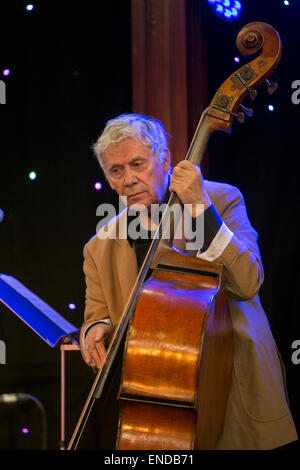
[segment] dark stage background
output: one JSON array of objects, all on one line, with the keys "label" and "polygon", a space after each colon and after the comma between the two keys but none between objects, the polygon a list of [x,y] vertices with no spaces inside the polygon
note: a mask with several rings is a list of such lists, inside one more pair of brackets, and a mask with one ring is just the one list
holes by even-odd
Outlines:
[{"label": "dark stage background", "polygon": [[[131,35],[131,0],[119,2],[35,2],[32,12],[25,11],[25,1],[11,1],[1,6],[0,57],[0,72],[9,67],[10,75],[0,78],[6,83],[7,103],[0,107],[0,206],[5,215],[0,227],[0,272],[14,276],[77,327],[81,325],[84,306],[84,280],[82,270],[82,247],[95,232],[97,223],[96,208],[100,203],[117,200],[106,184],[90,149],[108,119],[124,112],[132,112]],[[300,423],[300,366],[292,362],[292,343],[300,338],[298,267],[297,262],[298,228],[298,185],[299,122],[300,106],[292,103],[292,82],[300,79],[299,60],[299,31],[300,1],[291,1],[289,8],[280,1],[244,1],[241,18],[233,23],[226,22],[216,16],[204,1],[200,2],[207,60],[208,96],[210,100],[221,83],[239,66],[232,59],[236,55],[235,38],[242,26],[251,21],[264,21],[276,28],[282,38],[283,58],[273,77],[279,84],[278,92],[270,98],[264,85],[258,89],[258,97],[254,104],[247,100],[245,104],[254,108],[254,117],[244,124],[234,123],[231,135],[218,133],[214,135],[209,145],[209,179],[225,182],[238,186],[244,194],[250,219],[260,235],[259,242],[265,269],[265,282],[261,292],[261,297],[286,368],[290,405],[299,431]],[[44,405],[48,422],[48,449],[59,449],[60,434],[60,351],[48,346],[9,310],[0,304],[0,339],[6,343],[6,365],[0,365],[0,394],[23,392],[37,397]],[[18,406],[0,404],[0,449],[39,449],[42,432],[40,414],[34,405]],[[93,374],[84,363],[79,352],[67,352],[67,381],[66,436],[69,440],[94,378]],[[108,448],[111,427],[108,399],[103,404],[97,404],[81,444],[83,448]],[[95,191],[93,184],[99,180],[102,184],[102,191]],[[31,182],[27,173],[36,170],[37,178]],[[78,307],[74,311],[68,308],[70,301]],[[273,113],[266,110],[269,103],[275,107]],[[30,434],[21,433],[24,427],[29,427]]]}]

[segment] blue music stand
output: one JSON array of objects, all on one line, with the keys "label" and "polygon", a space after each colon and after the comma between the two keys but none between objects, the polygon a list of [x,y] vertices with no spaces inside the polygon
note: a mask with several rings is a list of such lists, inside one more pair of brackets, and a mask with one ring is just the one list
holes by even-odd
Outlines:
[{"label": "blue music stand", "polygon": [[26,324],[47,343],[53,348],[58,345],[63,343],[70,342],[74,343],[79,346],[78,338],[79,334],[79,329],[74,326],[26,287],[13,277],[5,274],[0,274],[0,300]]},{"label": "blue music stand", "polygon": [[61,358],[61,432],[60,449],[65,450],[65,351],[80,350],[79,337],[79,329],[74,326],[15,278],[4,274],[0,274],[0,300],[28,326],[47,343],[53,348],[60,344]]}]

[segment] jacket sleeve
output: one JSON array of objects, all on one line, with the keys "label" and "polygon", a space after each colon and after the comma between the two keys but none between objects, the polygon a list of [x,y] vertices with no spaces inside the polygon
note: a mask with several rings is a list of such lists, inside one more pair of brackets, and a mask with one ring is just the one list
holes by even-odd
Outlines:
[{"label": "jacket sleeve", "polygon": [[84,322],[81,328],[80,338],[80,342],[82,345],[85,332],[93,323],[103,320],[109,319],[109,314],[104,294],[100,277],[92,257],[89,252],[88,245],[85,245],[83,250],[84,258],[83,269],[85,276],[86,287],[85,296],[85,301]]},{"label": "jacket sleeve", "polygon": [[226,189],[225,195],[226,203],[225,208],[221,214],[219,214],[226,230],[230,235],[224,249],[214,261],[220,263],[224,266],[224,279],[225,291],[230,298],[235,301],[248,300],[253,298],[258,293],[264,278],[264,274],[259,249],[257,243],[257,233],[249,222],[243,196],[237,188],[229,186],[230,189]]}]

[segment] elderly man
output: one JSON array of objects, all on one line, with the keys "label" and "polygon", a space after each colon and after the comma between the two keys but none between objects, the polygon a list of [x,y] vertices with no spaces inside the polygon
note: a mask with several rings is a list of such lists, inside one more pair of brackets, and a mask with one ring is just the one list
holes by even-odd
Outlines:
[{"label": "elderly man", "polygon": [[[257,244],[257,234],[249,222],[242,195],[238,189],[232,186],[203,180],[200,168],[187,161],[181,161],[171,173],[170,158],[165,130],[160,122],[142,115],[126,114],[109,121],[94,147],[95,153],[111,187],[122,199],[126,198],[127,207],[144,206],[147,212],[143,229],[147,232],[151,227],[151,206],[165,202],[169,191],[174,191],[183,205],[189,207],[194,221],[201,217],[204,222],[204,243],[197,249],[193,249],[191,254],[205,260],[220,263],[224,266],[225,289],[234,332],[234,359],[232,379],[223,432],[217,445],[217,449],[269,449],[276,448],[297,440],[297,433],[288,407],[282,365],[267,319],[259,300],[258,293],[263,280],[263,269]],[[117,325],[151,241],[142,237],[136,239],[129,234],[124,238],[103,237],[103,232],[121,226],[127,213],[126,208],[87,243],[84,249],[84,269],[86,280],[86,299],[85,320],[81,330],[81,342],[83,357],[88,364],[101,369],[106,359],[106,344],[109,340],[113,327]]]}]

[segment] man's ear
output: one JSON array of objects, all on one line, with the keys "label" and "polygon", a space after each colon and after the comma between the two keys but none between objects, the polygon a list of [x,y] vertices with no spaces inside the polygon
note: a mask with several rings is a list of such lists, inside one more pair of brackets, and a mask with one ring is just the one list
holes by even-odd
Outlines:
[{"label": "man's ear", "polygon": [[107,173],[105,168],[103,167],[102,166],[102,170],[104,174],[105,178],[107,181],[109,185],[112,190],[115,190],[115,186],[109,177]]},{"label": "man's ear", "polygon": [[101,162],[99,157],[98,156],[98,161],[100,165],[102,171],[104,175],[104,176],[112,190],[115,190],[115,186],[111,181],[109,177],[107,172],[107,168],[105,163],[104,154],[103,157],[103,161]]},{"label": "man's ear", "polygon": [[163,159],[162,164],[164,173],[168,173],[171,167],[171,159],[170,152],[168,148],[165,148],[163,152]]},{"label": "man's ear", "polygon": [[107,182],[108,180],[109,185],[113,191],[114,189],[115,191],[115,185],[114,185],[112,181],[111,183],[110,177],[109,179],[106,175]]}]

